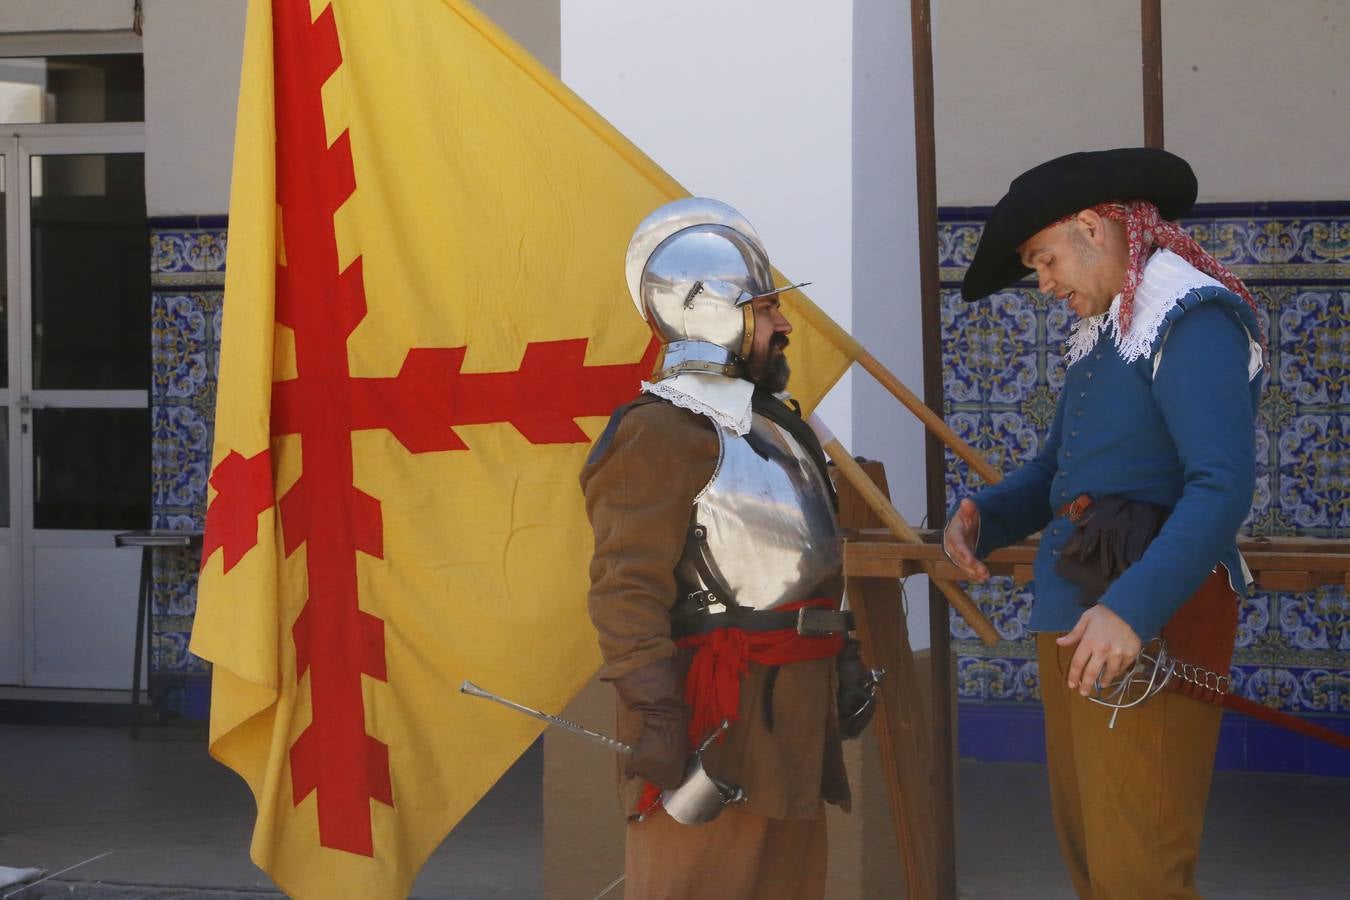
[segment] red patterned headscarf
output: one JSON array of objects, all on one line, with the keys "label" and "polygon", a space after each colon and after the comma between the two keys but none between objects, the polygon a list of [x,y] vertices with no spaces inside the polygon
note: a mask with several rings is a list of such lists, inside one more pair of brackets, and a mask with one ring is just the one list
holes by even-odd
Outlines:
[{"label": "red patterned headscarf", "polygon": [[[1091,208],[1101,216],[1119,222],[1126,230],[1128,237],[1128,260],[1119,309],[1119,328],[1122,334],[1128,330],[1131,323],[1135,293],[1142,279],[1144,268],[1155,246],[1172,251],[1196,268],[1216,279],[1231,291],[1244,299],[1255,315],[1258,326],[1261,320],[1254,298],[1243,282],[1202,247],[1176,223],[1162,219],[1156,206],[1145,199],[1121,202],[1106,202]],[[1260,336],[1263,358],[1269,366],[1267,341],[1264,331]],[[1060,220],[1066,222],[1075,218],[1075,214]]]}]

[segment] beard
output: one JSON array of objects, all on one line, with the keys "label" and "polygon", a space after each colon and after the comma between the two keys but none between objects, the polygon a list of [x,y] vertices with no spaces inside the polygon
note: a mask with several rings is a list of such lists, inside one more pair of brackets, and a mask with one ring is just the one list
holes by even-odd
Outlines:
[{"label": "beard", "polygon": [[779,393],[786,389],[790,375],[790,367],[785,354],[780,350],[775,353],[776,347],[770,347],[768,360],[757,361],[752,359],[748,369],[748,379],[757,386],[773,393]]}]

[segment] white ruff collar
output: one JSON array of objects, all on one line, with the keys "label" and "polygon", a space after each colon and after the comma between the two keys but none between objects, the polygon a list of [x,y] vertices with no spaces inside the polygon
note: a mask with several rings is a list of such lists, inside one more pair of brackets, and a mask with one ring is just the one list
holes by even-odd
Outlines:
[{"label": "white ruff collar", "polygon": [[752,422],[751,400],[755,385],[746,380],[726,376],[684,372],[656,383],[642,382],[641,391],[662,398],[675,405],[706,416],[719,426],[741,437],[750,430]]},{"label": "white ruff collar", "polygon": [[1122,334],[1119,324],[1120,294],[1116,295],[1108,311],[1095,316],[1080,319],[1074,323],[1066,345],[1065,356],[1066,364],[1071,366],[1089,354],[1105,330],[1111,331],[1117,352],[1125,362],[1131,363],[1149,353],[1159,330],[1168,313],[1180,299],[1194,289],[1209,286],[1224,287],[1220,282],[1199,270],[1170,250],[1158,249],[1148,261],[1134,299],[1133,315],[1128,332]]}]

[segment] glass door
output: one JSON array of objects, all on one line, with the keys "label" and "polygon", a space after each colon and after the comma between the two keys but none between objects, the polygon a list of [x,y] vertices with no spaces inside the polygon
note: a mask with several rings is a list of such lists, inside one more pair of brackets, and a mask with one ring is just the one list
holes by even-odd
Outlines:
[{"label": "glass door", "polygon": [[17,491],[9,491],[19,532],[19,567],[23,584],[23,683],[32,686],[126,688],[130,680],[139,564],[138,554],[114,547],[113,534],[149,526],[149,248],[144,187],[143,136],[102,134],[95,136],[70,135],[19,137],[14,158],[18,240],[19,306],[17,390],[11,392],[9,416],[17,418]]}]

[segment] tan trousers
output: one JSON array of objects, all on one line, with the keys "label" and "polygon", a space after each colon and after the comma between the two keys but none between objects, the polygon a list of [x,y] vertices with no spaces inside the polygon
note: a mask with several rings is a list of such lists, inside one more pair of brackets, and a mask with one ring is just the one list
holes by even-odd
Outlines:
[{"label": "tan trousers", "polygon": [[[1199,897],[1194,880],[1221,716],[1221,709],[1167,690],[1138,706],[1120,711],[1114,729],[1107,728],[1112,710],[1091,702],[1065,686],[1074,649],[1055,645],[1056,632],[1036,635],[1046,727],[1046,742],[1052,806],[1059,841],[1077,894],[1085,900],[1132,900]],[[1227,673],[1236,629],[1237,604],[1222,567],[1164,630],[1171,651],[1180,658]]]},{"label": "tan trousers", "polygon": [[772,820],[732,806],[711,822],[696,826],[679,825],[662,810],[644,821],[627,825],[624,900],[771,900],[819,900],[824,897],[827,843],[824,813],[812,820]]}]

